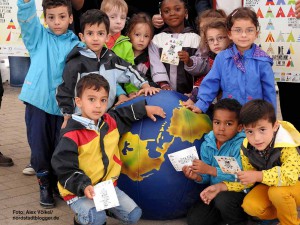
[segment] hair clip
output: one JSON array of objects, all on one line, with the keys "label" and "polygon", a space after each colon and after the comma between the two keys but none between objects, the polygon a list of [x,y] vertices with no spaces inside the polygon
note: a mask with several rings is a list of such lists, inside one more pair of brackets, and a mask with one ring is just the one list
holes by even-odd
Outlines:
[{"label": "hair clip", "polygon": [[238,8],[236,11],[232,13],[231,17],[233,17],[236,13],[237,11],[238,13]]}]

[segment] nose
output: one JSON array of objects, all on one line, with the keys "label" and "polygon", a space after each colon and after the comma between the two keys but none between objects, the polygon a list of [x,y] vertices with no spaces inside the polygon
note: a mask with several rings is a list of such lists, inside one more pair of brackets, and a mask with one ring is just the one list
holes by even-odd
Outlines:
[{"label": "nose", "polygon": [[225,125],[224,124],[220,124],[219,126],[219,130],[224,131],[225,129]]},{"label": "nose", "polygon": [[60,19],[59,18],[55,18],[54,23],[57,24],[55,25],[60,24]]}]

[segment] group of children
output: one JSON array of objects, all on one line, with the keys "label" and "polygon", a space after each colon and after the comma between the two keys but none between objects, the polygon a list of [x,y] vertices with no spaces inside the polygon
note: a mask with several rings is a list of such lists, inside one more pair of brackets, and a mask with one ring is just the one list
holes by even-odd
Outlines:
[{"label": "group of children", "polygon": [[[187,26],[188,8],[184,0],[163,0],[160,5],[161,16],[167,27],[156,35],[150,19],[146,13],[139,13],[130,19],[126,37],[120,33],[124,28],[128,9],[124,0],[103,0],[100,9],[89,10],[80,17],[80,42],[75,34],[67,29],[73,20],[70,2],[66,0],[43,0],[46,28],[37,20],[35,0],[18,0],[18,20],[20,24],[24,43],[30,54],[31,64],[19,97],[26,105],[25,116],[28,140],[31,150],[31,163],[36,172],[40,188],[40,205],[48,209],[55,205],[53,191],[61,196],[76,214],[74,224],[105,224],[106,216],[104,211],[97,212],[92,199],[94,195],[93,185],[112,178],[121,205],[109,210],[111,214],[125,223],[135,223],[141,216],[141,209],[123,192],[117,186],[117,181],[121,168],[121,163],[118,145],[119,137],[130,129],[130,124],[146,115],[155,121],[155,116],[166,117],[162,108],[155,106],[149,106],[143,101],[107,112],[115,103],[119,104],[141,94],[150,95],[157,93],[160,89],[177,91],[191,97],[183,105],[197,113],[207,112],[216,98],[217,102],[213,109],[213,131],[205,136],[205,140],[201,147],[201,160],[193,161],[193,166],[183,168],[185,176],[198,182],[213,184],[201,193],[202,202],[192,207],[188,215],[188,224],[215,224],[221,221],[231,224],[242,224],[248,219],[247,214],[264,219],[272,219],[278,217],[282,224],[299,224],[296,207],[300,200],[294,196],[294,202],[289,198],[289,213],[277,213],[283,203],[275,204],[271,195],[269,202],[265,201],[265,207],[273,208],[270,212],[263,214],[249,203],[253,204],[253,196],[267,192],[269,187],[280,189],[284,186],[283,194],[299,191],[300,158],[296,148],[299,144],[299,133],[290,124],[278,123],[276,119],[276,95],[271,58],[254,43],[259,31],[259,25],[255,12],[248,8],[236,8],[226,19],[224,12],[211,10],[200,15],[199,34]],[[179,64],[173,65],[161,62],[160,57],[166,40],[172,38],[182,40],[182,50],[178,52]],[[222,173],[213,158],[214,155],[226,155],[235,157],[243,170],[235,176]],[[261,186],[256,186],[246,195],[242,190],[257,182],[264,184],[260,191],[254,191]],[[214,205],[209,204],[214,198]],[[260,136],[268,138],[260,140]],[[243,149],[239,151],[243,141]]]}]

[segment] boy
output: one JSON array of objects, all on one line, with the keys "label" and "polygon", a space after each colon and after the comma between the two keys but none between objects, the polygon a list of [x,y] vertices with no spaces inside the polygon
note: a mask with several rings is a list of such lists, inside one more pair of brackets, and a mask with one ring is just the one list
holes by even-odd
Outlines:
[{"label": "boy", "polygon": [[[112,50],[115,54],[133,65],[134,65],[134,53],[132,48],[132,44],[129,37],[121,35],[121,31],[124,29],[127,17],[128,7],[127,3],[123,0],[103,0],[101,4],[101,8],[100,9],[108,15],[110,22],[109,37],[106,43],[107,48]],[[128,83],[123,86],[130,97],[134,97],[136,92],[138,92],[138,88],[132,84]],[[122,101],[126,101],[128,98],[125,92],[120,95],[120,99],[118,103]]]},{"label": "boy", "polygon": [[263,219],[271,219],[278,218],[281,224],[300,225],[300,220],[298,217],[297,208],[300,204],[300,184],[299,180],[300,170],[300,157],[298,148],[300,144],[300,133],[288,122],[276,120],[275,110],[272,104],[264,100],[257,99],[248,102],[242,107],[240,115],[241,125],[242,123],[246,134],[246,138],[243,142],[241,152],[241,158],[244,171],[240,171],[237,175],[240,182],[226,182],[213,185],[205,189],[200,195],[204,202],[207,204],[221,191],[240,191],[246,187],[258,184],[245,196],[242,207],[247,214]]},{"label": "boy", "polygon": [[[239,114],[242,106],[237,100],[225,98],[216,103],[213,110],[213,130],[204,137],[204,141],[201,146],[200,155],[201,160],[194,160],[192,166],[187,166],[183,167],[183,171],[186,177],[199,183],[210,184],[215,184],[224,181],[235,181],[236,177],[232,174],[225,174],[220,168],[214,156],[229,156],[235,158],[241,167],[240,156],[240,146],[245,137],[245,135],[239,122]],[[214,203],[215,204],[207,205],[201,201],[197,203],[189,211],[187,218],[189,225],[213,225],[218,224],[223,221],[232,224],[247,224],[247,216],[240,207],[235,207],[235,204],[239,206],[242,202],[245,195],[245,192],[231,192],[231,195],[227,198],[221,194],[218,195]],[[227,204],[229,199],[231,204]],[[230,201],[234,201],[234,204]]]},{"label": "boy", "polygon": [[19,98],[26,104],[25,115],[25,119],[27,130],[27,137],[31,151],[31,164],[36,173],[40,187],[40,205],[45,208],[50,208],[54,207],[54,202],[52,190],[52,185],[55,185],[56,180],[53,175],[50,161],[59,136],[59,132],[63,119],[56,102],[55,96],[56,88],[62,81],[62,74],[65,63],[66,56],[79,41],[77,37],[73,32],[68,30],[68,27],[73,21],[71,4],[69,0],[43,0],[42,6],[44,11],[45,21],[49,28],[45,28],[40,22],[36,14],[36,6],[34,0],[18,0],[18,21],[21,27],[22,38],[31,58],[31,62],[30,67],[25,79]]},{"label": "boy", "polygon": [[147,114],[153,121],[157,121],[154,115],[158,115],[165,119],[165,114],[161,107],[155,106],[145,106],[145,102],[141,101],[126,107],[119,108],[106,113],[108,102],[109,85],[106,79],[102,76],[92,73],[80,79],[77,85],[76,90],[77,96],[75,100],[77,107],[81,109],[82,116],[73,115],[68,123],[66,128],[62,130],[62,137],[56,149],[52,159],[52,165],[58,176],[58,187],[62,196],[67,203],[76,214],[75,219],[76,224],[104,224],[106,220],[106,215],[105,211],[96,211],[93,200],[94,192],[93,186],[102,181],[112,180],[121,206],[107,210],[115,217],[121,220],[126,224],[136,223],[141,215],[141,210],[134,201],[117,187],[117,180],[120,174],[122,161],[121,163],[118,144],[120,136],[129,130],[133,122],[140,119]]},{"label": "boy", "polygon": [[131,81],[133,83],[137,86],[142,87],[146,94],[154,94],[159,89],[151,88],[148,83],[131,65],[117,56],[110,50],[104,47],[105,42],[107,38],[109,27],[109,20],[107,15],[100,10],[93,9],[87,11],[82,15],[80,24],[82,31],[79,35],[82,41],[86,44],[86,48],[78,47],[77,46],[72,50],[68,56],[66,65],[63,74],[63,83],[58,88],[56,97],[59,106],[64,115],[64,121],[63,128],[70,115],[74,113],[75,107],[74,102],[76,82],[83,76],[91,72],[101,73],[108,81],[110,85],[110,89],[108,103],[108,109],[111,108],[115,100],[115,96],[118,95],[118,90],[121,86],[117,84]]}]

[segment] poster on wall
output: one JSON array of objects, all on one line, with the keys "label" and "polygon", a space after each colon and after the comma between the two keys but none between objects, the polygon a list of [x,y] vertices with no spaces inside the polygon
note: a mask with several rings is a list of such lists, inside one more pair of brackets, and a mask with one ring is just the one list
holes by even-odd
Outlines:
[{"label": "poster on wall", "polygon": [[[0,37],[0,57],[15,56],[29,56],[28,52],[23,43],[22,39],[21,30],[17,18],[17,0],[0,0],[0,28],[1,32]],[[42,0],[35,0],[37,9],[37,15],[40,19],[42,24],[44,23],[44,19],[42,7]]]},{"label": "poster on wall", "polygon": [[244,0],[244,6],[253,8],[258,17],[260,25],[260,34],[257,40],[257,44],[259,44],[263,50],[269,54],[273,58],[274,62],[273,68],[275,76],[275,80],[278,82],[295,82],[300,83],[300,19],[295,18],[295,0]]}]

